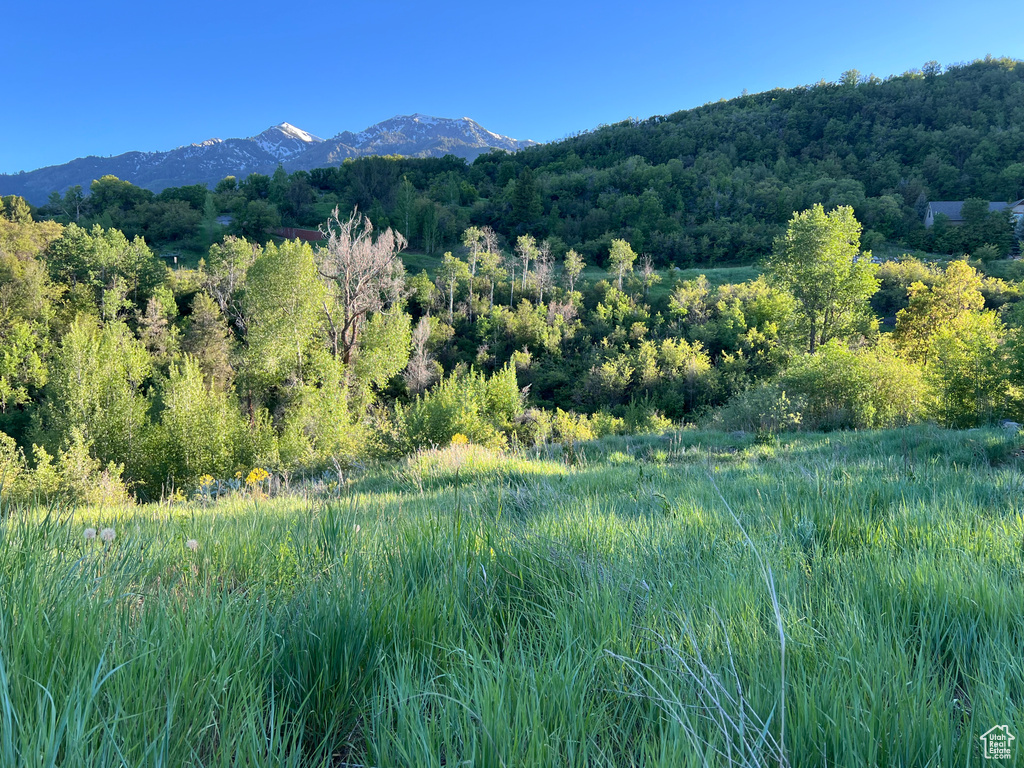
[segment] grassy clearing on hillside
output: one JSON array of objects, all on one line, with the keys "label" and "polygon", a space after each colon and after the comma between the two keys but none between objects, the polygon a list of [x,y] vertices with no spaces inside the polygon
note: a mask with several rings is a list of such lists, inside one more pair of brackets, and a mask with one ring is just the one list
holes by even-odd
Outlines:
[{"label": "grassy clearing on hillside", "polygon": [[[1020,724],[1024,688],[1022,590],[1024,526],[1019,441],[998,430],[951,432],[923,427],[891,432],[785,436],[762,445],[750,437],[689,430],[660,437],[620,438],[515,456],[467,446],[431,451],[369,472],[330,492],[117,510],[5,509],[0,532],[0,765],[342,765],[405,766],[969,765],[980,759],[978,736],[997,723]],[[90,526],[117,530],[110,544],[82,538]]]},{"label": "grassy clearing on hillside", "polygon": [[412,275],[418,274],[425,269],[431,277],[434,277],[436,271],[442,260],[442,256],[438,255],[431,255],[421,252],[409,250],[404,250],[401,255],[407,274]]},{"label": "grassy clearing on hillside", "polygon": [[[657,270],[662,281],[651,289],[651,299],[666,298],[678,281],[697,278],[701,274],[705,275],[713,288],[728,283],[740,283],[757,278],[760,273],[759,267],[755,265],[681,269],[670,268]],[[426,270],[432,278],[442,259],[441,255],[432,255],[408,250],[401,253],[407,274],[414,275]],[[591,264],[583,270],[581,277],[585,282],[594,283],[604,279],[612,279],[612,274],[605,268]],[[556,275],[560,280],[561,266],[559,262],[556,266]]]},{"label": "grassy clearing on hillside", "polygon": [[[760,273],[759,267],[755,265],[678,269],[672,268],[656,270],[662,279],[660,283],[652,288],[652,294],[659,291],[669,293],[678,281],[694,279],[701,275],[705,275],[711,287],[716,288],[722,285],[732,283],[740,283],[757,278]],[[597,282],[603,279],[613,280],[612,276],[607,269],[596,266],[588,266],[582,273],[583,279],[592,282]]]}]

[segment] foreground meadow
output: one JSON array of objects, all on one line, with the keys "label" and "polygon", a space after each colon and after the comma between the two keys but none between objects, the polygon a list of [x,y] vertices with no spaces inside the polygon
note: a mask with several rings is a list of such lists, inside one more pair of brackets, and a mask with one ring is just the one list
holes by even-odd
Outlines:
[{"label": "foreground meadow", "polygon": [[[1024,674],[1022,474],[1016,438],[996,429],[954,433],[923,426],[901,431],[788,436],[759,445],[749,436],[686,431],[660,437],[612,439],[525,455],[504,455],[460,445],[268,499],[242,495],[223,500],[117,510],[4,507],[0,524],[0,766],[425,766],[970,765],[980,760],[978,737],[997,723],[1020,729]],[[113,541],[85,537],[86,529],[113,529]]]}]

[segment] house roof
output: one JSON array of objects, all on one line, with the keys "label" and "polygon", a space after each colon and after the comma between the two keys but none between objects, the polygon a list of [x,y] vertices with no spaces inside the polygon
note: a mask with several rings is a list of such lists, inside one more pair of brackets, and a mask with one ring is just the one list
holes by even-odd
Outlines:
[{"label": "house roof", "polygon": [[[946,216],[952,221],[962,221],[961,209],[965,201],[933,201],[929,203],[930,211],[933,216],[941,214]],[[988,202],[988,208],[989,212],[999,212],[1015,205],[1004,202]]]}]

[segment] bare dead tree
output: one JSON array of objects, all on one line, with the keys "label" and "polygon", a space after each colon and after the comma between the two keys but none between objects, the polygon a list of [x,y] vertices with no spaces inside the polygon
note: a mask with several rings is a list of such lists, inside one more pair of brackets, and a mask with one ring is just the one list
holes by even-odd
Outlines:
[{"label": "bare dead tree", "polygon": [[514,293],[516,281],[516,271],[519,260],[518,254],[513,251],[506,254],[502,253],[503,262],[507,273],[510,278],[510,307],[514,305]]},{"label": "bare dead tree", "polygon": [[498,234],[489,226],[485,226],[479,229],[483,243],[483,250],[492,253],[497,253],[499,249]]},{"label": "bare dead tree", "polygon": [[645,301],[648,297],[651,287],[661,281],[661,277],[655,268],[650,255],[644,254],[641,258],[640,278],[644,293]]},{"label": "bare dead tree", "polygon": [[538,251],[535,238],[532,235],[526,234],[517,238],[515,252],[523,266],[522,273],[522,289],[525,293],[528,278],[530,261],[536,258]]},{"label": "bare dead tree", "polygon": [[389,228],[374,238],[372,223],[355,209],[346,221],[339,218],[339,211],[336,207],[327,222],[319,228],[327,243],[318,249],[317,258],[319,274],[328,281],[330,300],[323,302],[330,329],[333,354],[348,364],[357,345],[362,327],[372,313],[386,311],[401,298],[404,290],[404,266],[399,255],[408,243],[403,236]]},{"label": "bare dead tree", "polygon": [[538,292],[538,304],[543,304],[544,291],[553,286],[554,280],[554,275],[551,250],[549,242],[545,240],[540,243],[537,251],[535,271],[534,277]]},{"label": "bare dead tree", "polygon": [[578,316],[578,309],[575,303],[570,299],[561,301],[553,300],[548,304],[547,319],[548,325],[554,326],[557,317],[562,317],[567,324],[571,324]]},{"label": "bare dead tree", "polygon": [[410,393],[417,394],[425,390],[439,378],[439,367],[427,350],[431,329],[430,318],[422,317],[412,333],[412,353],[403,376]]}]

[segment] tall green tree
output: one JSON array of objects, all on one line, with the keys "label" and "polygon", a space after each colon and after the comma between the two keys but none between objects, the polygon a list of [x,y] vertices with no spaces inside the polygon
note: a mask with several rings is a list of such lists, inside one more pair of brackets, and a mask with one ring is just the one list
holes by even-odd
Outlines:
[{"label": "tall green tree", "polygon": [[480,256],[480,270],[483,277],[488,281],[489,289],[489,309],[493,310],[495,289],[497,283],[504,279],[507,275],[506,270],[502,268],[503,257],[500,251],[496,249],[483,251]]},{"label": "tall green tree", "polygon": [[197,294],[192,303],[192,311],[184,324],[182,343],[183,351],[193,356],[197,364],[203,372],[206,385],[210,390],[227,391],[230,387],[234,374],[232,362],[232,336],[226,320],[216,301],[204,292]]},{"label": "tall green tree", "polygon": [[446,252],[441,264],[437,270],[437,282],[439,287],[448,298],[448,308],[449,324],[454,324],[454,299],[460,283],[470,280],[470,273],[466,263],[454,257],[450,252]]},{"label": "tall green tree", "polygon": [[799,314],[805,324],[808,350],[813,353],[818,346],[850,330],[856,318],[867,316],[869,299],[879,288],[869,253],[860,254],[861,226],[854,216],[852,208],[843,205],[826,214],[822,205],[818,204],[809,209],[794,214],[784,235],[778,239],[766,266],[769,275],[792,293],[797,302]]},{"label": "tall green tree", "polygon": [[967,313],[954,322],[943,326],[931,337],[929,358],[926,373],[934,391],[933,412],[939,421],[952,428],[965,428],[991,422],[1003,415],[1008,392],[1006,350],[1004,343],[1005,329],[993,311]]},{"label": "tall green tree", "polygon": [[522,265],[522,289],[525,291],[529,274],[529,268],[532,261],[536,260],[539,252],[536,240],[531,234],[525,234],[518,237],[515,246],[515,251]]},{"label": "tall green tree", "polygon": [[940,278],[930,286],[917,280],[908,287],[909,305],[897,314],[894,337],[901,352],[914,361],[928,363],[932,350],[932,340],[943,328],[954,327],[984,308],[984,297],[981,291],[982,279],[975,269],[964,261],[958,260],[950,263]]},{"label": "tall green tree", "polygon": [[61,289],[50,281],[40,252],[45,246],[48,236],[37,242],[32,241],[42,233],[34,230],[49,229],[52,237],[60,227],[48,222],[17,221],[0,214],[0,413],[6,412],[9,406],[29,404],[32,391],[42,386],[46,379],[46,361],[51,341],[50,331],[54,323],[54,303]]},{"label": "tall green tree", "polygon": [[566,284],[566,288],[570,294],[574,292],[577,281],[585,266],[585,262],[581,255],[577,253],[574,249],[571,249],[565,254],[563,267]]},{"label": "tall green tree", "polygon": [[228,236],[222,242],[211,245],[207,257],[201,264],[204,285],[209,294],[216,300],[222,313],[241,330],[245,329],[246,323],[242,305],[242,299],[247,271],[262,252],[261,246],[238,237]]},{"label": "tall green tree", "polygon": [[83,193],[81,185],[74,185],[66,190],[63,196],[57,191],[53,191],[49,196],[48,207],[52,215],[59,217],[64,223],[79,222],[86,207],[87,199]]},{"label": "tall green tree", "polygon": [[47,253],[51,277],[57,282],[73,285],[84,284],[94,289],[98,301],[102,301],[103,291],[113,289],[120,280],[124,298],[142,310],[155,289],[166,280],[167,268],[141,237],[129,239],[118,229],[103,229],[98,223],[89,230],[71,224],[64,228],[61,237],[51,243]]},{"label": "tall green tree", "polygon": [[125,215],[141,203],[149,202],[154,196],[151,191],[134,185],[127,181],[121,180],[112,175],[105,175],[91,183],[88,204],[89,211],[94,217],[99,218],[104,216],[108,217],[115,226],[119,226]]},{"label": "tall green tree", "polygon": [[246,203],[236,214],[233,226],[240,235],[255,240],[265,240],[268,231],[280,226],[281,222],[280,214],[276,206],[266,200],[260,199],[255,199]]},{"label": "tall green tree", "polygon": [[485,240],[483,231],[477,227],[469,227],[464,231],[462,241],[467,253],[467,260],[470,276],[469,286],[470,294],[469,304],[471,321],[473,316],[473,305],[475,298],[475,279],[480,255],[484,247]]},{"label": "tall green tree", "polygon": [[535,227],[539,223],[543,210],[540,193],[536,185],[533,170],[527,165],[521,172],[514,185],[511,201],[511,222],[513,226],[521,231]]},{"label": "tall green tree", "polygon": [[169,376],[162,389],[161,400],[163,405],[156,440],[158,446],[160,481],[170,480],[175,487],[188,486],[205,473],[217,478],[229,477],[246,463],[244,453],[246,427],[237,404],[226,391],[208,388],[200,362],[187,354],[182,362],[171,366]]},{"label": "tall green tree", "polygon": [[417,196],[416,187],[404,176],[395,193],[395,207],[393,216],[397,230],[402,234],[406,241],[410,241],[413,237],[416,220],[416,204]]},{"label": "tall green tree", "polygon": [[627,241],[620,239],[612,240],[609,258],[609,263],[612,273],[616,275],[617,281],[617,286],[620,291],[623,289],[623,282],[625,274],[633,272],[633,266],[636,260],[637,255]]},{"label": "tall green tree", "polygon": [[312,247],[296,239],[277,246],[269,243],[246,273],[246,287],[243,305],[248,324],[246,337],[247,349],[245,357],[247,372],[265,389],[289,383],[302,382],[304,362],[323,327],[323,307],[327,294],[318,274]]}]

